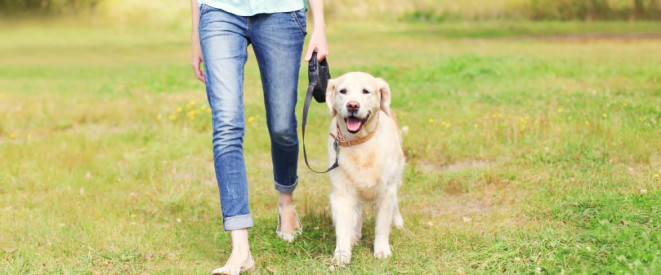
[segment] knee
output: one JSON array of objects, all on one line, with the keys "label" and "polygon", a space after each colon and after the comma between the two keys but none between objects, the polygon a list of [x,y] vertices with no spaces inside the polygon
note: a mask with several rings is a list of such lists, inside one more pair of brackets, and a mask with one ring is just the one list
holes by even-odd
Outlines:
[{"label": "knee", "polygon": [[240,123],[233,123],[230,121],[218,121],[214,119],[213,128],[213,144],[215,148],[221,149],[226,148],[237,145],[241,146],[243,137],[245,131],[244,126]]},{"label": "knee", "polygon": [[279,123],[281,124],[276,123],[270,127],[271,136],[272,142],[282,146],[297,146],[298,144],[297,134],[295,122],[291,124],[287,123]]}]

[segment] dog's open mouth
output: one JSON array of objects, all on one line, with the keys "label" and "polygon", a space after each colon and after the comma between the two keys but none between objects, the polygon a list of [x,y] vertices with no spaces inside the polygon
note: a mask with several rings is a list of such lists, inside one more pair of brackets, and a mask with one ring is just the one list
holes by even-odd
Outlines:
[{"label": "dog's open mouth", "polygon": [[370,114],[369,114],[363,119],[361,119],[357,117],[352,115],[346,118],[345,119],[346,126],[348,131],[353,134],[359,132],[363,125],[366,123],[369,118]]}]

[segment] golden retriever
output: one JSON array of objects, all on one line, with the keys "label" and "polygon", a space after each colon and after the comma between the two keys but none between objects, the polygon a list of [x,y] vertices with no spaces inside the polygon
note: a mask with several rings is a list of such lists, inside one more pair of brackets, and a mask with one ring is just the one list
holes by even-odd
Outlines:
[{"label": "golden retriever", "polygon": [[402,183],[402,175],[405,163],[405,159],[402,149],[402,138],[394,114],[390,109],[391,93],[388,84],[382,79],[360,72],[351,72],[329,81],[326,93],[326,101],[333,118],[330,124],[330,131],[332,135],[328,140],[329,158],[331,165],[335,160],[334,142],[338,139],[344,141],[344,146],[340,147],[338,167],[330,172],[330,178],[333,186],[330,200],[332,217],[336,232],[336,245],[333,261],[334,266],[344,266],[350,262],[352,246],[360,240],[363,221],[362,208],[365,203],[371,204],[376,215],[374,253],[375,258],[385,259],[392,254],[389,239],[392,224],[399,228],[403,228],[403,220],[399,210],[397,192]]}]

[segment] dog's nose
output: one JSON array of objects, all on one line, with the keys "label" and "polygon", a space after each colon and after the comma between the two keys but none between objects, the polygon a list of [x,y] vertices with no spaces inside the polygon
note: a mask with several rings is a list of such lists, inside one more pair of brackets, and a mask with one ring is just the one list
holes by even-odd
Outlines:
[{"label": "dog's nose", "polygon": [[356,101],[351,101],[346,104],[346,106],[348,111],[353,112],[357,111],[360,107],[360,104]]}]

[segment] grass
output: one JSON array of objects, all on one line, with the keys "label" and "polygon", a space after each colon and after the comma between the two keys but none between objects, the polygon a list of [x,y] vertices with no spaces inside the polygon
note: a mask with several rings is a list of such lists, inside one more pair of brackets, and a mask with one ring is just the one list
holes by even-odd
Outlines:
[{"label": "grass", "polygon": [[[407,229],[392,233],[393,258],[383,261],[372,258],[373,219],[368,219],[351,266],[339,274],[406,273],[617,273],[652,274],[661,269],[661,138],[661,74],[658,38],[618,38],[538,39],[530,35],[597,32],[649,32],[660,29],[658,23],[525,23],[496,22],[423,24],[389,22],[380,24],[344,22],[329,25],[332,75],[359,69],[387,79],[393,92],[393,106],[406,133],[403,139],[408,161],[399,200]],[[209,119],[203,85],[194,79],[188,61],[188,34],[186,28],[156,29],[58,24],[5,24],[0,39],[0,273],[207,273],[229,256],[229,236],[222,231],[217,189],[212,166]],[[335,242],[328,211],[329,180],[298,166],[301,180],[296,196],[306,233],[291,246],[278,239],[273,231],[277,223],[267,134],[257,66],[251,54],[246,70],[246,157],[250,183],[251,209],[257,222],[250,235],[258,273],[326,273]],[[324,140],[328,114],[325,106],[314,105],[310,115],[308,150],[316,168],[325,165]],[[299,100],[303,99],[305,75],[302,70]]]}]

